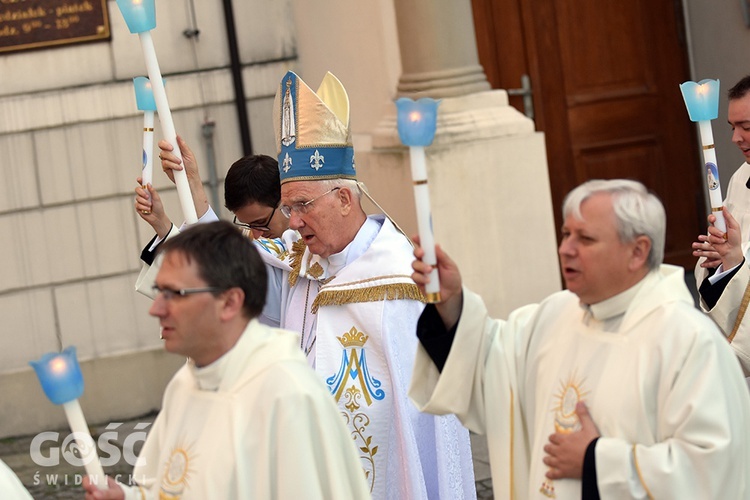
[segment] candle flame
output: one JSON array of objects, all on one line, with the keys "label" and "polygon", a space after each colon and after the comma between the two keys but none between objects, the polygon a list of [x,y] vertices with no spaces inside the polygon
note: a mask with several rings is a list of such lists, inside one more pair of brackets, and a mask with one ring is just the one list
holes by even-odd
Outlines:
[{"label": "candle flame", "polygon": [[67,371],[67,364],[66,360],[62,357],[56,357],[50,361],[50,368],[52,372],[57,374],[61,374]]},{"label": "candle flame", "polygon": [[132,2],[134,5],[138,5],[142,4],[143,0],[132,0]]},{"label": "candle flame", "polygon": [[413,111],[409,114],[409,118],[411,122],[417,122],[421,120],[421,113],[420,113],[417,111]]},{"label": "candle flame", "polygon": [[707,86],[704,84],[700,84],[702,85],[698,85],[698,93],[700,94],[704,94],[709,91],[708,90]]}]

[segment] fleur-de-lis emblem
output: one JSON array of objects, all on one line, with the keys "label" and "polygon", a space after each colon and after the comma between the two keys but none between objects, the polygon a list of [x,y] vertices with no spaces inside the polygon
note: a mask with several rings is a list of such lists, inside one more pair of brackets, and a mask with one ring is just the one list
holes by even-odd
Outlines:
[{"label": "fleur-de-lis emblem", "polygon": [[292,159],[287,152],[283,161],[283,171],[286,173],[291,169],[292,165]]},{"label": "fleur-de-lis emblem", "polygon": [[311,167],[315,169],[317,171],[324,166],[324,156],[320,154],[318,150],[315,150],[315,154],[310,156],[310,163]]}]

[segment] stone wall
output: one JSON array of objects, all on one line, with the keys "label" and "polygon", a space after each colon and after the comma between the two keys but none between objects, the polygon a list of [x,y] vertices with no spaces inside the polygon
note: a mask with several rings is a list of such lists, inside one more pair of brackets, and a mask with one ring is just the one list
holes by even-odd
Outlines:
[{"label": "stone wall", "polygon": [[[112,40],[0,55],[0,230],[4,235],[0,257],[6,265],[0,284],[0,315],[3,319],[0,355],[0,389],[4,402],[0,410],[0,437],[25,433],[62,423],[62,412],[49,411],[37,396],[42,390],[31,375],[27,362],[62,346],[76,345],[85,373],[97,373],[86,378],[86,393],[98,393],[92,415],[102,418],[143,413],[157,407],[164,384],[181,360],[161,355],[157,321],[148,315],[149,300],[133,292],[141,248],[151,237],[150,228],[135,215],[132,205],[135,178],[140,174],[143,119],[135,104],[132,78],[147,74],[138,36],[130,34],[114,1],[109,2]],[[220,0],[194,1],[199,35],[197,43],[182,34],[190,25],[186,1],[161,0],[157,2],[157,27],[152,33],[177,132],[191,144],[202,167],[203,178],[208,179],[201,126],[207,118],[215,123],[214,147],[220,184],[229,165],[242,155],[222,7]],[[255,152],[274,153],[271,110],[276,84],[297,58],[293,31],[279,28],[291,17],[289,0],[242,0],[234,3],[246,103]],[[162,191],[169,215],[181,223],[181,212],[174,188],[155,164],[154,185]],[[166,374],[143,364],[157,361],[171,367]],[[157,119],[155,138],[162,137]],[[5,396],[14,394],[14,405]]]}]

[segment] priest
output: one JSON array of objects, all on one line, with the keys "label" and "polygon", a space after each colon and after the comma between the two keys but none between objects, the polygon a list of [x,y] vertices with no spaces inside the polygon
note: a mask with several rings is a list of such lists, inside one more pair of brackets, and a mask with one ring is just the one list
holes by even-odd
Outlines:
[{"label": "priest", "polygon": [[159,319],[166,351],[189,358],[166,387],[161,410],[140,453],[133,475],[137,485],[118,484],[109,478],[110,490],[100,491],[85,478],[86,498],[277,499],[366,499],[370,496],[355,446],[325,385],[312,372],[298,348],[296,333],[267,327],[257,321],[265,300],[266,272],[257,248],[228,221],[196,225],[163,243],[160,248],[163,259],[154,286],[155,298],[149,313]]},{"label": "priest", "polygon": [[[481,298],[463,287],[458,268],[443,251],[437,251],[442,303],[427,306],[418,323],[419,347],[409,394],[421,410],[438,414],[455,413],[470,430],[487,436],[496,498],[695,498],[750,499],[746,467],[750,456],[750,399],[738,361],[714,323],[694,308],[681,268],[661,264],[665,238],[665,212],[660,201],[635,180],[590,181],[573,190],[566,199],[559,256],[567,290],[553,294],[538,304],[517,309],[504,321],[489,318]],[[424,251],[416,249],[413,279],[423,287],[432,268],[419,260]]]}]

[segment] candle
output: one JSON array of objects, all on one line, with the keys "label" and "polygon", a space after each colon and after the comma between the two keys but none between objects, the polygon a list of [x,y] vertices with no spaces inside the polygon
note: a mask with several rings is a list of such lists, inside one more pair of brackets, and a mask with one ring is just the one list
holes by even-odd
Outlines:
[{"label": "candle", "polygon": [[137,105],[138,109],[144,111],[143,140],[142,167],[142,185],[145,186],[152,183],[153,175],[153,153],[154,119],[154,111],[157,110],[150,82],[147,77],[135,77],[134,84]]},{"label": "candle", "polygon": [[398,131],[402,143],[409,146],[411,167],[417,216],[418,229],[421,245],[424,251],[423,261],[433,267],[429,276],[431,281],[425,286],[426,298],[428,303],[435,303],[440,301],[440,287],[437,266],[434,237],[431,222],[431,214],[425,154],[424,147],[431,144],[435,135],[438,101],[428,98],[423,98],[416,101],[406,98],[401,98],[396,101],[398,122]]},{"label": "candle", "polygon": [[98,457],[94,441],[91,436],[80,406],[78,399],[83,393],[83,379],[77,359],[75,347],[71,346],[59,353],[47,353],[37,361],[30,362],[38,377],[44,392],[51,402],[62,406],[84,463],[85,469],[91,480],[98,488],[104,490],[108,489],[107,480]]},{"label": "candle", "polygon": [[[152,86],[153,94],[160,121],[165,139],[173,146],[173,152],[181,161],[182,157],[176,138],[176,133],[150,31],[156,27],[154,0],[117,0],[117,4],[131,33],[138,33],[144,55],[148,76]],[[185,221],[189,224],[197,222],[197,214],[194,206],[185,169],[174,172],[174,179]]]},{"label": "candle", "polygon": [[718,118],[719,92],[719,80],[712,80],[706,79],[697,83],[692,81],[684,82],[680,87],[691,121],[698,123],[702,146],[704,165],[704,174],[707,180],[707,187],[712,211],[717,219],[713,225],[726,234],[726,226],[722,211],[723,200],[721,192],[714,142],[711,125],[711,120]]}]

